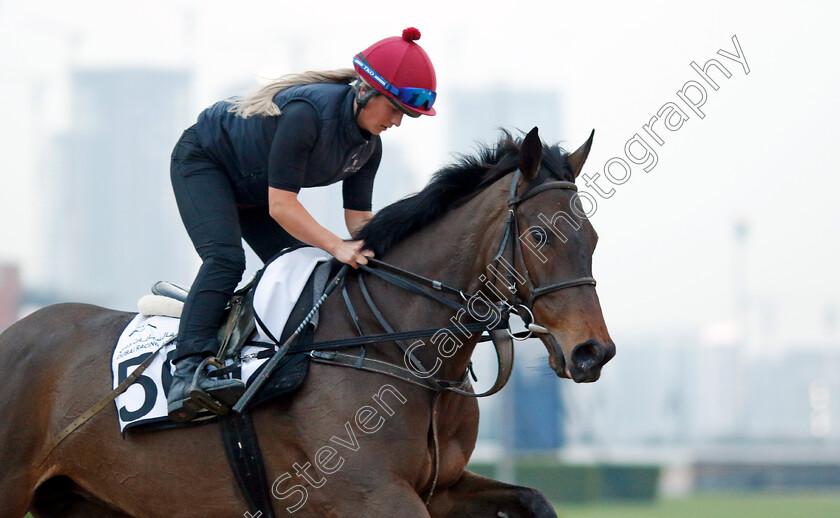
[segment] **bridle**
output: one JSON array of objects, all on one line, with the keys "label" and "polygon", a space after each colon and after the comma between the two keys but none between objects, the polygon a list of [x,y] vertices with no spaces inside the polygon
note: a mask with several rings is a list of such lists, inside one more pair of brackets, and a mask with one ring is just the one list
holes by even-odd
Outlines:
[{"label": "bridle", "polygon": [[[534,302],[540,296],[570,287],[597,284],[591,276],[562,281],[539,287],[535,287],[527,268],[519,239],[519,230],[516,215],[518,207],[521,203],[545,191],[553,189],[567,189],[577,191],[575,183],[563,181],[546,182],[516,197],[516,189],[521,172],[518,168],[513,175],[508,203],[508,216],[498,250],[493,259],[497,272],[507,250],[511,250],[510,270],[506,268],[508,275],[508,288],[512,294],[511,299],[485,303],[505,308],[505,315],[513,312],[529,320],[527,337],[511,332],[505,317],[504,326],[484,327],[474,324],[459,325],[458,330],[489,331],[499,362],[499,370],[495,384],[484,393],[476,394],[469,390],[469,379],[466,372],[460,381],[452,382],[430,378],[417,379],[413,372],[379,360],[365,358],[364,344],[388,341],[398,342],[415,337],[432,336],[436,331],[449,328],[440,328],[397,333],[387,322],[372,300],[361,275],[358,276],[360,288],[367,303],[387,333],[379,335],[365,335],[359,324],[359,319],[344,287],[343,293],[348,309],[361,336],[355,338],[297,345],[288,348],[288,354],[307,352],[315,362],[359,369],[386,375],[438,392],[432,400],[430,425],[434,450],[433,476],[426,500],[427,505],[435,489],[440,465],[435,406],[445,391],[471,397],[484,397],[498,392],[508,382],[513,366],[513,339],[526,339],[534,333],[549,334],[548,330],[534,322],[532,310]],[[391,274],[366,266],[361,269],[397,286],[430,298],[455,309],[466,309],[463,305],[424,290],[424,284],[435,290],[459,295],[465,302],[470,298],[465,292],[381,261],[371,260],[373,264],[388,268]],[[75,430],[95,415],[133,384],[172,337],[163,343],[116,388],[79,416],[59,433],[47,448],[39,466],[43,464],[55,448]],[[526,303],[520,300],[515,289],[518,271],[513,268],[517,262],[522,265],[524,279],[529,295]],[[332,349],[362,346],[362,353],[358,355],[342,353]],[[414,363],[420,362],[411,355]]]},{"label": "bridle", "polygon": [[[436,487],[440,468],[440,448],[437,428],[436,407],[443,393],[450,392],[469,397],[486,397],[499,391],[507,384],[513,369],[513,339],[524,340],[534,334],[547,334],[550,340],[556,342],[549,330],[535,322],[532,309],[536,299],[549,293],[572,287],[590,285],[595,287],[596,281],[590,276],[566,280],[536,287],[527,268],[519,241],[518,208],[521,203],[545,191],[556,189],[578,190],[574,182],[554,181],[545,182],[517,196],[516,191],[521,171],[518,167],[513,175],[508,202],[508,215],[497,252],[491,263],[498,273],[506,253],[510,249],[510,262],[505,269],[507,273],[507,289],[512,294],[510,298],[496,303],[483,300],[505,314],[504,326],[484,327],[493,343],[499,365],[496,382],[486,391],[477,395],[472,391],[468,376],[472,371],[470,366],[461,379],[454,383],[432,378],[418,378],[416,373],[389,363],[365,358],[364,344],[359,355],[330,351],[310,350],[309,354],[315,362],[354,368],[387,375],[435,391],[430,410],[430,433],[434,454],[432,476],[425,500],[428,505]],[[423,296],[460,311],[464,306],[425,290],[424,285],[441,292],[459,295],[465,303],[471,298],[463,291],[384,262],[370,258],[369,262],[376,267],[362,266],[362,271],[374,275],[391,284]],[[397,333],[374,303],[362,275],[358,275],[359,287],[370,309],[387,333],[376,338],[364,336],[355,310],[345,287],[343,291],[344,299],[361,339],[367,339],[367,343],[375,341],[392,341],[398,344],[414,365],[423,365],[397,336],[408,337],[413,332]],[[523,334],[511,332],[507,316],[512,312],[518,314],[529,330]],[[528,300],[524,302],[519,298],[516,287],[517,275],[521,277],[528,291]],[[415,336],[432,336],[437,330],[417,330]],[[514,268],[517,263],[521,265],[524,276]],[[385,268],[387,272],[381,271],[378,267]],[[498,287],[494,292],[498,295]]]},{"label": "bridle", "polygon": [[[344,300],[359,336],[353,338],[294,345],[289,352],[308,352],[313,361],[382,373],[434,391],[448,391],[471,397],[483,397],[491,395],[502,389],[512,373],[513,359],[513,340],[524,340],[535,334],[550,334],[549,330],[535,322],[532,310],[534,302],[540,296],[567,288],[597,284],[593,277],[583,277],[562,281],[539,287],[535,286],[525,263],[518,235],[517,209],[521,203],[545,191],[556,189],[578,190],[574,183],[565,181],[551,181],[543,183],[517,196],[516,190],[521,172],[518,168],[513,174],[508,202],[508,215],[497,252],[491,263],[496,272],[504,268],[511,297],[494,302],[475,294],[471,296],[464,291],[419,275],[378,259],[369,258],[369,265],[360,266],[361,271],[409,292],[429,298],[456,311],[470,310],[464,303],[475,297],[504,317],[494,325],[486,325],[478,322],[456,326],[397,332],[375,303],[361,274],[357,276],[360,290],[369,309],[386,333],[375,335],[366,334],[362,328],[358,315],[344,285],[342,289]],[[428,337],[445,330],[453,333],[464,332],[487,332],[489,337],[481,337],[479,341],[492,340],[499,364],[497,379],[491,388],[479,395],[471,391],[467,372],[455,382],[433,378],[435,369],[427,369],[413,353],[414,348],[405,342],[410,339]],[[415,368],[409,369],[366,357],[365,345],[378,342],[395,342],[402,348],[406,359]],[[528,328],[527,332],[512,333],[507,319],[510,313],[518,314]],[[516,285],[521,279],[528,291],[528,300],[523,302],[519,297]],[[361,346],[361,354],[345,353],[336,349]],[[438,292],[460,296],[462,303],[440,296]],[[507,252],[510,251],[510,262],[502,266]],[[514,268],[516,264],[522,265],[524,276]]]},{"label": "bridle", "polygon": [[[511,299],[503,302],[513,311],[519,315],[528,327],[529,333],[525,336],[521,336],[510,333],[511,337],[518,340],[525,340],[533,334],[545,334],[549,331],[535,322],[532,311],[534,302],[538,297],[560,290],[577,286],[588,285],[596,286],[596,280],[590,276],[562,281],[539,287],[535,286],[527,267],[519,240],[519,227],[517,217],[517,210],[522,202],[548,190],[559,189],[565,189],[577,192],[578,188],[573,182],[561,181],[554,181],[546,182],[517,196],[516,190],[521,170],[517,169],[514,173],[510,188],[508,203],[508,216],[498,250],[494,257],[492,262],[496,271],[500,271],[500,266],[509,247],[511,251],[510,268],[504,268],[507,274],[507,288],[512,294]],[[521,265],[524,274],[523,279],[528,291],[528,300],[523,302],[519,297],[516,289],[517,275],[523,275],[514,269],[517,262]],[[512,246],[508,246],[508,242],[512,242]]]}]

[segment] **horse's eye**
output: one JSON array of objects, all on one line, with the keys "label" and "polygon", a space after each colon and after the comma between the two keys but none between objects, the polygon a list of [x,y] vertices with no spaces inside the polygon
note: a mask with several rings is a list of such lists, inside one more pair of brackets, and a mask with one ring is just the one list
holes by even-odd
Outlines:
[{"label": "horse's eye", "polygon": [[547,242],[548,236],[545,230],[541,228],[537,227],[532,229],[530,233],[531,234],[531,238],[535,244],[543,244]]}]

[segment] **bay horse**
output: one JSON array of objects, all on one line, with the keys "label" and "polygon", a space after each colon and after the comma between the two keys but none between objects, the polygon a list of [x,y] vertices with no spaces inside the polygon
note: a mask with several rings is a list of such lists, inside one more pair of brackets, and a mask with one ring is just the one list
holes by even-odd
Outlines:
[{"label": "bay horse", "polygon": [[[187,517],[250,516],[222,451],[219,426],[207,425],[152,432],[129,431],[121,438],[114,404],[94,416],[50,452],[47,445],[66,426],[111,389],[110,352],[133,314],[72,302],[46,307],[20,320],[0,335],[0,377],[4,388],[0,408],[0,518],[21,518],[28,511],[37,517]],[[591,258],[598,238],[577,200],[574,182],[589,152],[593,136],[573,154],[542,143],[535,128],[522,139],[505,133],[499,142],[440,170],[423,190],[381,210],[358,235],[381,259],[417,274],[438,279],[468,292],[501,293],[525,305],[545,332],[538,336],[548,350],[548,363],[557,376],[587,383],[598,379],[603,365],[615,354],[591,276]],[[253,411],[277,516],[327,517],[554,517],[555,512],[541,492],[475,475],[465,469],[475,445],[479,419],[477,400],[452,392],[436,392],[380,374],[313,362],[307,379],[295,394],[260,406]],[[398,331],[452,324],[452,309],[365,274],[370,296]],[[383,333],[382,326],[364,303],[359,272],[346,278],[347,294],[358,309],[358,321],[350,316],[343,297],[331,296],[322,304],[315,341],[354,337],[357,324],[368,332]],[[479,333],[436,344],[423,342],[412,351],[424,366],[440,365],[435,376],[443,380],[463,380]],[[392,344],[369,345],[367,357],[402,366],[405,353]],[[506,276],[488,277],[500,250],[510,254],[513,270]]]}]

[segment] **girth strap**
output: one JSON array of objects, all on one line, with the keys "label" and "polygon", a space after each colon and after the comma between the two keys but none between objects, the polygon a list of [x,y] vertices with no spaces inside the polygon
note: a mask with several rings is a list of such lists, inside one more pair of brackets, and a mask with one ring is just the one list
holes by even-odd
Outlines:
[{"label": "girth strap", "polygon": [[245,499],[251,516],[258,516],[266,518],[275,518],[264,464],[250,412],[246,410],[241,413],[237,412],[232,412],[219,418],[222,439],[226,455],[241,493]]}]

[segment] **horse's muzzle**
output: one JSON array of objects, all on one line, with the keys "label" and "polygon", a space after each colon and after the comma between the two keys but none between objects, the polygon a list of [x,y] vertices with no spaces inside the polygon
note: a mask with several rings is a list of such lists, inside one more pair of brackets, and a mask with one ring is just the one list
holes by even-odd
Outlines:
[{"label": "horse's muzzle", "polygon": [[575,382],[592,382],[600,378],[601,369],[615,354],[615,348],[614,344],[606,345],[596,340],[589,340],[574,347],[571,356],[571,364],[569,370]]},{"label": "horse's muzzle", "polygon": [[615,356],[615,344],[604,344],[597,340],[591,339],[576,345],[567,359],[561,348],[553,335],[548,335],[553,347],[555,354],[550,355],[549,364],[559,377],[569,378],[578,383],[593,382],[599,379],[602,367]]}]

